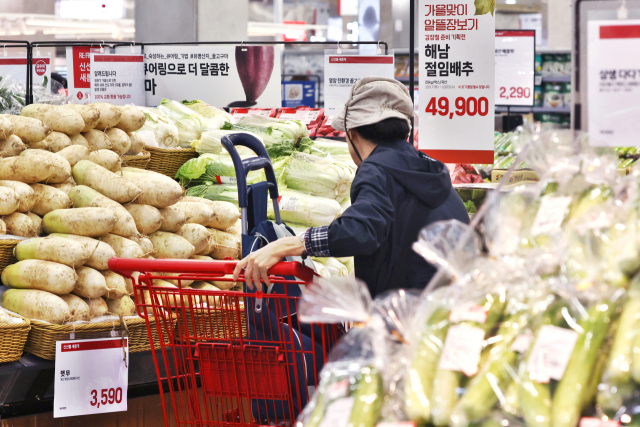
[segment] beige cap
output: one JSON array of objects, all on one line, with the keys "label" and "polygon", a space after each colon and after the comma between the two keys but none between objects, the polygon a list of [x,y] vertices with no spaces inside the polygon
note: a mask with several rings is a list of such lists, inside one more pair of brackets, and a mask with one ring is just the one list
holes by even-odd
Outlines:
[{"label": "beige cap", "polygon": [[[365,77],[357,82],[352,86],[350,94],[345,106],[339,114],[333,118],[331,126],[338,131],[344,131],[362,126],[374,124],[390,118],[405,119],[410,126],[414,111],[412,101],[406,87],[397,80],[378,77]],[[348,107],[347,123],[345,125],[345,113]]]}]

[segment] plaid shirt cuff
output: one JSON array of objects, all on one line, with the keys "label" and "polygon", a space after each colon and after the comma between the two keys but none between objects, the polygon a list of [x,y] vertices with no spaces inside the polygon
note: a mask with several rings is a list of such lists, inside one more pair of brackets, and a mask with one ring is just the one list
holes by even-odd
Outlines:
[{"label": "plaid shirt cuff", "polygon": [[317,257],[330,257],[328,235],[328,226],[322,226],[320,227],[313,227],[307,230],[304,237],[305,244],[305,248],[307,255]]}]

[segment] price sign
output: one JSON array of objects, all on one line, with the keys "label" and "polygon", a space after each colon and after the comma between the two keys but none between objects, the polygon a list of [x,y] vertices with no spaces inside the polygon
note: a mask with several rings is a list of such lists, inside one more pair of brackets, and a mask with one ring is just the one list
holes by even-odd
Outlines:
[{"label": "price sign", "polygon": [[68,86],[68,93],[70,97],[70,101],[79,104],[86,104],[92,102],[90,98],[91,94],[90,65],[90,59],[91,53],[104,53],[104,49],[97,47],[94,48],[82,46],[66,47],[67,78]]},{"label": "price sign", "polygon": [[420,4],[420,52],[419,64],[420,74],[419,87],[422,106],[419,110],[419,149],[431,156],[446,163],[471,163],[492,164],[494,159],[495,71],[494,51],[495,47],[495,3],[488,1],[460,0],[436,0]]},{"label": "price sign", "polygon": [[108,338],[104,339],[62,341],[56,342],[55,376],[54,391],[54,418],[101,413],[127,411],[128,368],[124,358],[129,359],[128,338]]},{"label": "price sign", "polygon": [[534,106],[535,74],[535,31],[526,30],[524,31],[496,31],[495,46],[495,94],[496,104],[507,106]]},{"label": "price sign", "polygon": [[342,109],[349,96],[352,86],[362,78],[370,76],[385,77],[390,79],[394,78],[394,55],[380,55],[366,56],[350,54],[343,54],[325,53],[324,71],[325,109],[325,114],[333,116],[337,115]]},{"label": "price sign", "polygon": [[90,66],[91,96],[92,102],[107,102],[116,105],[124,105],[128,104],[145,105],[144,73],[144,58],[142,54],[115,55],[91,53],[90,58]]},{"label": "price sign", "polygon": [[[27,57],[8,57],[0,57],[0,75],[4,76],[11,75],[14,79],[23,84],[26,84],[27,61]],[[33,80],[32,84],[35,86],[44,86],[48,91],[51,86],[51,60],[49,56],[35,56],[33,59],[33,70],[32,74]]]},{"label": "price sign", "polygon": [[640,130],[640,105],[637,101],[640,97],[640,46],[640,20],[618,20],[614,21],[588,21],[587,73],[588,83],[588,127],[590,144],[597,146],[637,146]]}]

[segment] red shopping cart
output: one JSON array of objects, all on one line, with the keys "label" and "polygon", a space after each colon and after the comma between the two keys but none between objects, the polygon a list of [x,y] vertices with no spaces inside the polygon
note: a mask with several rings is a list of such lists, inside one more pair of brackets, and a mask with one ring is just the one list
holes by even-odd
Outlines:
[{"label": "red shopping cart", "polygon": [[[222,287],[230,282],[237,261],[223,261],[120,259],[109,260],[110,269],[132,280],[138,315],[145,317],[152,349],[159,343],[162,361],[153,353],[163,406],[165,425],[169,425],[172,416],[177,426],[240,426],[271,425],[290,426],[308,401],[331,347],[343,332],[339,326],[301,324],[296,316],[299,296],[290,296],[286,290],[289,285],[302,285],[313,280],[313,271],[296,262],[281,262],[269,271],[270,282],[284,284],[285,293],[272,294],[206,290],[202,282],[216,283]],[[164,395],[168,387],[171,401],[165,402]],[[285,280],[292,276],[300,280]],[[152,314],[156,322],[149,322]],[[167,286],[168,281],[176,286]]]}]

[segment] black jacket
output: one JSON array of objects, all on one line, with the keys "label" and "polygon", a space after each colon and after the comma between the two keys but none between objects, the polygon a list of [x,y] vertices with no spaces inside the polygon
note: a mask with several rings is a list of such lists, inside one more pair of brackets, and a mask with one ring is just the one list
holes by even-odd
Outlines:
[{"label": "black jacket", "polygon": [[469,224],[469,217],[462,201],[452,186],[448,170],[444,164],[425,155],[405,141],[378,145],[366,160],[358,168],[351,190],[352,205],[337,219],[330,224],[328,237],[330,255],[336,257],[355,256],[355,275],[368,285],[371,295],[375,296],[389,289],[406,288],[424,288],[435,273],[435,268],[413,251],[411,247],[422,228],[436,221],[455,219]]}]

